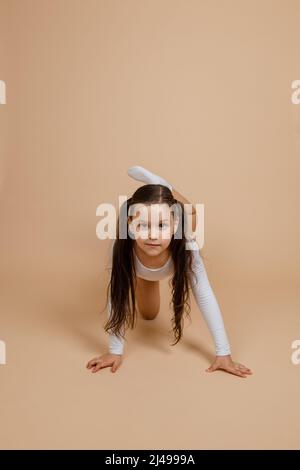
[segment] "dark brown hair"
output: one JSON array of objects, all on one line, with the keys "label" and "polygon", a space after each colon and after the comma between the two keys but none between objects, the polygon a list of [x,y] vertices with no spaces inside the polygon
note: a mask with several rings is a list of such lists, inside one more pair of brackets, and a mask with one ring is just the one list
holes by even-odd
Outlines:
[{"label": "dark brown hair", "polygon": [[[125,327],[134,328],[136,320],[136,302],[135,298],[136,280],[133,245],[134,241],[128,233],[128,219],[130,206],[137,203],[148,205],[165,203],[174,208],[177,215],[178,225],[176,232],[177,237],[173,232],[169,248],[174,264],[174,273],[169,281],[172,297],[169,305],[173,307],[172,327],[174,335],[173,346],[181,339],[184,322],[183,317],[185,312],[189,318],[191,308],[190,303],[188,271],[192,272],[192,251],[186,249],[186,240],[184,232],[184,207],[181,201],[174,198],[172,193],[168,187],[158,184],[147,184],[138,188],[131,197],[122,205],[117,223],[116,236],[113,247],[111,275],[106,295],[106,307],[110,298],[111,304],[111,314],[104,327],[105,331],[120,337],[125,338]],[[122,223],[122,238],[119,238],[119,229],[120,219]]]}]

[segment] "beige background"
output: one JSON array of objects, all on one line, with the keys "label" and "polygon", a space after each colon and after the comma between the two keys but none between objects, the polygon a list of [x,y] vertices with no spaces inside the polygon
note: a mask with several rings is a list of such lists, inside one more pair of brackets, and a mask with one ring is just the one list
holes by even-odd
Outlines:
[{"label": "beige background", "polygon": [[[299,78],[300,4],[295,0],[218,1],[136,0],[0,0],[0,78],[7,84],[7,104],[0,106],[1,301],[0,338],[7,343],[7,364],[0,366],[0,448],[216,449],[249,448],[300,448],[300,422],[299,401],[300,367],[291,363],[291,341],[300,338],[299,201],[300,105],[291,104],[291,82]],[[252,367],[254,375],[244,380],[220,371],[210,374],[204,372],[213,358],[213,342],[194,301],[190,326],[187,322],[182,342],[171,348],[169,293],[166,282],[161,283],[162,303],[160,315],[152,322],[140,320],[135,330],[129,333],[124,364],[115,375],[108,368],[94,375],[85,369],[86,361],[106,351],[107,339],[103,331],[106,278],[104,272],[108,243],[96,238],[96,207],[102,202],[117,203],[119,194],[129,196],[140,184],[126,176],[127,167],[139,164],[165,177],[191,201],[205,203],[205,263],[211,283],[220,304],[231,342],[233,359]]]}]

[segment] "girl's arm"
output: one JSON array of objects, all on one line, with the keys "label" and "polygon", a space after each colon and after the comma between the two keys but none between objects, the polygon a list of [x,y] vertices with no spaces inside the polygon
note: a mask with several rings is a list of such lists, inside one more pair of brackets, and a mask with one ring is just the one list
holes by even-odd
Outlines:
[{"label": "girl's arm", "polygon": [[197,241],[193,240],[189,242],[193,259],[193,270],[195,274],[189,273],[190,283],[194,297],[200,310],[201,311],[215,343],[216,356],[223,356],[230,355],[231,353],[229,342],[225,328],[220,308],[210,284],[203,261],[201,257]]},{"label": "girl's arm", "polygon": [[[114,354],[122,355],[124,351],[124,339],[120,338],[119,338],[115,335],[111,333],[108,334],[109,353]],[[108,267],[109,276],[111,276],[112,267],[113,263],[113,249],[115,241],[115,239],[113,239],[110,244],[109,250],[109,254]],[[108,304],[107,312],[108,314],[108,319],[110,319],[112,313],[111,298],[111,289],[109,289]],[[123,325],[122,332],[126,331],[125,330]]]},{"label": "girl's arm", "polygon": [[[123,338],[119,338],[113,334],[109,334],[109,352],[101,356],[95,357],[88,362],[86,366],[93,373],[97,372],[102,369],[107,367],[111,367],[111,372],[116,372],[122,364],[123,346],[124,342]],[[111,313],[111,293],[109,288],[108,305],[108,315],[110,319]],[[112,261],[112,243],[111,247],[109,259],[109,265],[108,270],[111,271]]]},{"label": "girl's arm", "polygon": [[192,245],[193,266],[196,276],[189,274],[191,286],[196,301],[204,317],[210,331],[214,339],[216,352],[216,357],[212,365],[205,371],[210,372],[220,369],[224,370],[232,374],[245,378],[253,372],[245,365],[232,361],[230,347],[221,312],[219,306],[209,282],[203,261],[201,257],[198,245],[195,239],[187,242]]},{"label": "girl's arm", "polygon": [[[109,333],[108,344],[109,342],[109,353],[111,354],[115,354],[122,355],[124,352],[124,340],[123,338],[119,338],[115,335],[111,333]],[[110,318],[111,314],[111,296],[109,291],[108,306],[108,318]],[[124,328],[122,330],[124,333]]]}]

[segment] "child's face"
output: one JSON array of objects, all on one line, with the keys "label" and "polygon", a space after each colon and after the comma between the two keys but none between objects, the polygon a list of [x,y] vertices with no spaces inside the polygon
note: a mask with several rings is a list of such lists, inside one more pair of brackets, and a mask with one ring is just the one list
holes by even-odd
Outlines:
[{"label": "child's face", "polygon": [[129,207],[132,211],[132,215],[128,217],[129,231],[131,234],[131,238],[135,240],[140,249],[150,256],[156,256],[163,252],[169,245],[171,241],[173,233],[175,233],[177,227],[172,209],[165,203],[161,204],[153,204],[149,205],[139,204]]}]

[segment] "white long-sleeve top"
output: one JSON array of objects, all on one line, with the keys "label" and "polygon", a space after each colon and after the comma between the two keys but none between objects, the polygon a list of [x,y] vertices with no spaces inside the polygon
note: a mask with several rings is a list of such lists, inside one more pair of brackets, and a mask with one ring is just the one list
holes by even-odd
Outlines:
[{"label": "white long-sleeve top", "polygon": [[[197,304],[205,320],[211,334],[214,340],[216,355],[222,356],[231,354],[230,347],[223,320],[219,305],[209,282],[203,261],[201,257],[198,245],[195,240],[190,240],[186,242],[189,246],[193,257],[192,264],[194,275],[189,271],[188,274],[191,288]],[[174,263],[171,255],[163,266],[159,268],[151,268],[144,266],[137,255],[134,249],[135,271],[137,276],[146,280],[153,281],[161,280],[172,275],[174,270]],[[118,337],[109,333],[109,352],[113,354],[123,354],[124,350],[124,339]],[[111,273],[112,263],[112,255],[114,240],[111,246],[108,269]],[[108,314],[110,319],[111,311],[111,299],[109,294],[108,303]]]}]

